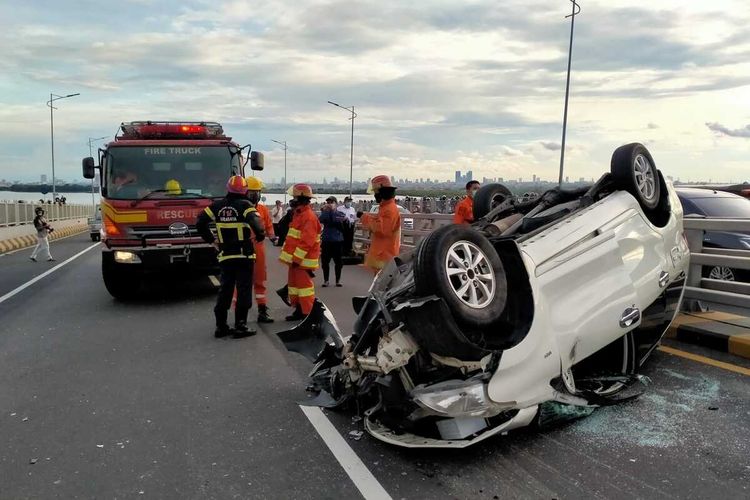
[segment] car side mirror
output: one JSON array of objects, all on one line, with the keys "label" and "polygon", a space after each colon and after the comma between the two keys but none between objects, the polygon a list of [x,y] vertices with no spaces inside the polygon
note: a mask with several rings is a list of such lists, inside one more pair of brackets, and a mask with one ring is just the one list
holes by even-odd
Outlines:
[{"label": "car side mirror", "polygon": [[262,171],[264,168],[264,157],[263,153],[256,151],[252,151],[250,159],[251,166],[251,170],[256,171]]},{"label": "car side mirror", "polygon": [[95,179],[95,165],[93,157],[87,157],[82,159],[82,169],[83,177],[87,179]]}]

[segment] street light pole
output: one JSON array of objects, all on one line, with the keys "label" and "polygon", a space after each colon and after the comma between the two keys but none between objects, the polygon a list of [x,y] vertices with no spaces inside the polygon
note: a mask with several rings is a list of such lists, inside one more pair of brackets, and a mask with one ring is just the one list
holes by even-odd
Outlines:
[{"label": "street light pole", "polygon": [[567,74],[565,98],[563,124],[561,148],[560,166],[559,173],[559,186],[561,186],[563,180],[564,160],[567,122],[568,107],[570,80],[573,41],[574,23],[574,19],[576,15],[580,13],[581,8],[576,2],[576,0],[570,0],[572,4],[572,13],[565,18],[571,17],[571,24],[569,50],[567,70]]},{"label": "street light pole", "polygon": [[283,146],[284,154],[284,204],[286,204],[287,200],[287,148],[287,143],[284,139],[284,141],[271,140],[274,142]]},{"label": "street light pole", "polygon": [[50,116],[51,138],[51,155],[52,177],[52,181],[53,193],[52,195],[53,203],[56,195],[56,180],[55,175],[54,152],[54,135],[53,114],[53,110],[57,108],[55,108],[52,103],[55,101],[80,95],[80,93],[69,94],[65,96],[61,96],[51,93],[50,94],[50,100],[46,103],[50,108]]},{"label": "street light pole", "polygon": [[357,116],[354,109],[354,106],[349,107],[345,107],[331,101],[326,101],[330,104],[348,111],[351,113],[351,137],[350,160],[350,173],[349,192],[349,196],[351,199],[353,191],[352,187],[353,181],[353,149],[354,127],[354,121]]},{"label": "street light pole", "polygon": [[[95,176],[91,180],[92,207],[93,212],[92,216],[96,217],[96,210],[95,195],[94,184]],[[88,144],[91,158],[92,156],[93,158],[92,143],[101,140],[107,139],[108,136],[105,136],[97,138],[88,138]]]}]

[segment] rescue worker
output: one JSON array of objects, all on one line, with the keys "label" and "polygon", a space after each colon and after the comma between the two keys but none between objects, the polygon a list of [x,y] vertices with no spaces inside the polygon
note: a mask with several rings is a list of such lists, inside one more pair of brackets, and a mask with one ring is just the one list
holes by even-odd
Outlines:
[{"label": "rescue worker", "polygon": [[398,255],[400,251],[401,221],[400,213],[395,201],[395,195],[396,187],[393,186],[389,177],[385,175],[379,175],[371,179],[368,189],[368,193],[374,194],[375,200],[379,205],[378,214],[357,212],[362,226],[371,232],[371,240],[369,249],[365,259],[365,265],[376,273],[392,258]]},{"label": "rescue worker", "polygon": [[472,180],[466,183],[466,197],[457,204],[455,208],[453,220],[453,224],[470,224],[474,222],[473,209],[473,201],[475,193],[480,189],[480,181]]},{"label": "rescue worker", "polygon": [[[227,183],[227,193],[226,197],[213,203],[198,216],[197,231],[205,241],[214,245],[218,251],[218,259],[221,271],[221,282],[217,301],[214,310],[216,322],[215,337],[220,338],[231,334],[235,338],[244,338],[255,334],[256,330],[247,328],[247,316],[252,304],[253,263],[255,258],[251,231],[255,236],[255,241],[262,242],[265,236],[265,231],[255,209],[247,198],[247,183],[242,176],[232,176]],[[238,295],[235,313],[235,326],[231,331],[227,323],[227,317],[236,285]],[[217,242],[209,227],[211,221],[215,222],[216,228]]]},{"label": "rescue worker", "polygon": [[51,262],[56,260],[51,256],[48,235],[54,231],[54,230],[48,223],[44,216],[45,212],[42,207],[35,207],[35,217],[33,220],[33,224],[37,232],[37,244],[30,257],[30,261],[37,262],[37,255],[46,256],[46,260]]},{"label": "rescue worker", "polygon": [[[253,239],[253,242],[256,255],[253,278],[255,297],[256,302],[258,306],[258,317],[257,321],[260,323],[272,323],[274,320],[270,317],[267,306],[266,285],[267,274],[266,261],[266,253],[264,243]],[[248,176],[246,180],[248,187],[248,199],[255,207],[261,222],[263,224],[266,236],[273,242],[276,238],[272,221],[268,208],[260,201],[261,192],[264,186],[261,180],[253,176]]]},{"label": "rescue worker", "polygon": [[296,205],[279,259],[283,263],[289,266],[288,275],[288,295],[291,306],[295,308],[294,313],[286,317],[286,321],[296,321],[304,319],[312,310],[315,298],[314,284],[312,280],[314,276],[313,270],[318,269],[321,244],[321,224],[310,206],[310,202],[313,196],[312,188],[306,184],[295,184],[290,188],[289,193],[293,198]]}]

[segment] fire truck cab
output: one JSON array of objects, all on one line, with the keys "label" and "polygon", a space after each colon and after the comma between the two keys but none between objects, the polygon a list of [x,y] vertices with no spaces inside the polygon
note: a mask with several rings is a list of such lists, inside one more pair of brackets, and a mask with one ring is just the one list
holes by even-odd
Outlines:
[{"label": "fire truck cab", "polygon": [[138,294],[145,274],[171,270],[213,272],[217,266],[214,249],[200,238],[196,231],[197,216],[205,207],[226,194],[226,182],[231,175],[244,175],[245,164],[249,161],[252,170],[263,170],[264,158],[262,153],[250,150],[250,145],[242,147],[224,134],[221,124],[214,122],[177,122],[135,121],[121,124],[119,134],[98,152],[98,166],[91,156],[82,160],[83,176],[88,179],[94,179],[96,169],[100,169],[102,227],[101,231],[102,253],[102,273],[105,286],[112,296],[118,299],[132,298]]}]

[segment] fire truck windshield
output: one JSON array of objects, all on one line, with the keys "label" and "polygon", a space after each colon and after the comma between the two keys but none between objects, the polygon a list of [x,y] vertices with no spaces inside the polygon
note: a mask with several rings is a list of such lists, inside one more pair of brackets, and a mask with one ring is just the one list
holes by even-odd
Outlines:
[{"label": "fire truck windshield", "polygon": [[240,155],[232,153],[228,146],[195,146],[161,145],[159,146],[130,146],[110,148],[104,161],[105,197],[113,199],[137,200],[145,196],[155,199],[171,198],[220,197],[225,195],[227,178],[240,172]]}]

